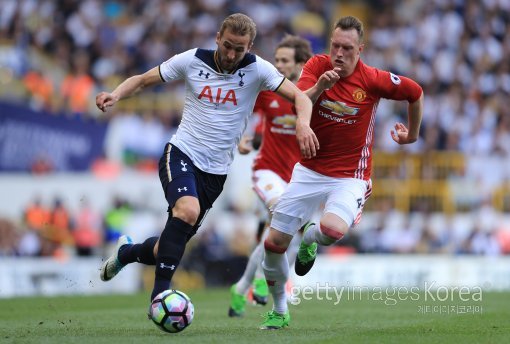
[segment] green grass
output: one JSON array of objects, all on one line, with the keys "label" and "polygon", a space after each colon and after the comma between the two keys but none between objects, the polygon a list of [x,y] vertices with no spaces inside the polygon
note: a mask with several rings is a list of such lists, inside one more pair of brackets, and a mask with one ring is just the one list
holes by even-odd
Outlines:
[{"label": "green grass", "polygon": [[[289,328],[278,331],[262,331],[257,328],[262,319],[260,313],[269,310],[269,306],[263,307],[248,306],[246,316],[241,319],[232,319],[227,317],[229,295],[227,288],[187,292],[195,304],[195,319],[189,328],[179,334],[167,334],[158,330],[145,316],[148,305],[148,294],[103,296],[21,298],[0,300],[0,343],[151,343],[175,341],[181,343],[319,343],[364,343],[368,342],[387,343],[508,343],[510,339],[510,293],[492,293],[484,292],[482,301],[464,303],[457,300],[446,302],[417,301],[401,301],[391,307],[364,294],[361,300],[344,299],[335,306],[333,301],[322,300],[303,301],[300,305],[290,307],[292,320]],[[477,305],[482,307],[482,313],[460,314],[419,313],[419,306],[450,305]]]}]

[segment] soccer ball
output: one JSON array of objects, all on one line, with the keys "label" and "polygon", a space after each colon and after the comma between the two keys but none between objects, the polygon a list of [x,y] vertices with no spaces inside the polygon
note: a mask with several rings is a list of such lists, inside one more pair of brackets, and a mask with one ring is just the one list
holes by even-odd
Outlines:
[{"label": "soccer ball", "polygon": [[172,289],[170,290],[166,290],[157,295],[152,302],[150,307],[149,314],[150,319],[155,323],[157,327],[166,332],[173,333],[179,332],[183,330],[191,324],[194,316],[194,306],[190,298],[185,293]]}]

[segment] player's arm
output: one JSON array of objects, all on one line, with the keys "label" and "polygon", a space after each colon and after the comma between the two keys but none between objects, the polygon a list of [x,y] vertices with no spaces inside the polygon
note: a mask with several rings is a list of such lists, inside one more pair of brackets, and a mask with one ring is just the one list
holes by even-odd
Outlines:
[{"label": "player's arm", "polygon": [[262,135],[256,132],[253,136],[245,135],[242,136],[240,141],[238,145],[238,150],[240,154],[245,155],[253,151],[253,150],[257,150],[260,148],[262,140]]},{"label": "player's arm", "polygon": [[417,101],[409,102],[408,109],[408,124],[409,130],[405,125],[401,123],[395,123],[395,130],[391,130],[391,135],[393,140],[399,144],[408,144],[416,142],[418,138],[422,119],[423,109],[423,100],[424,100],[423,91]]},{"label": "player's arm", "polygon": [[322,93],[326,90],[330,89],[340,78],[339,71],[340,73],[340,68],[337,67],[332,70],[327,71],[322,74],[317,81],[315,85],[303,92],[311,99],[313,104],[315,103]]},{"label": "player's arm", "polygon": [[319,148],[319,143],[317,138],[310,126],[312,107],[312,103],[309,97],[297,88],[291,81],[285,79],[276,92],[280,95],[293,103],[297,115],[296,126],[296,137],[301,153],[304,158],[311,158],[315,156],[316,152]]},{"label": "player's arm", "polygon": [[238,145],[238,150],[240,154],[245,155],[251,152],[254,148],[252,144],[253,138],[252,136],[244,135],[243,135]]},{"label": "player's arm", "polygon": [[141,74],[130,77],[117,86],[114,91],[110,93],[106,92],[100,92],[96,97],[96,105],[101,111],[106,112],[107,108],[112,106],[120,100],[131,96],[148,87],[164,82],[161,77],[159,71],[159,66],[151,69],[143,74]]},{"label": "player's arm", "polygon": [[411,79],[403,76],[399,76],[385,71],[375,70],[374,79],[374,91],[384,98],[408,102],[408,121],[407,126],[399,122],[395,124],[394,129],[390,133],[393,140],[399,144],[409,144],[417,141],[419,134],[422,119],[424,98],[423,91],[421,87],[418,83]]}]

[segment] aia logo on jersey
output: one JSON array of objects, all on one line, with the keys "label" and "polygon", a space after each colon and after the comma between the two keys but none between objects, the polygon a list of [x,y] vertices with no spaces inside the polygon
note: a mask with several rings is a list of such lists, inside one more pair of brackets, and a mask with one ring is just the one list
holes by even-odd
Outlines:
[{"label": "aia logo on jersey", "polygon": [[322,106],[330,110],[331,110],[331,112],[340,116],[344,116],[346,115],[350,116],[354,116],[358,113],[359,109],[360,108],[351,107],[346,104],[342,102],[337,101],[335,102],[327,100],[322,100],[320,104]]},{"label": "aia logo on jersey", "polygon": [[353,98],[356,102],[360,103],[364,101],[366,97],[366,93],[363,89],[359,88],[358,88],[354,90],[352,94]]},{"label": "aia logo on jersey", "polygon": [[222,88],[218,88],[214,91],[210,86],[205,86],[198,97],[199,100],[203,98],[207,100],[211,103],[218,104],[224,104],[230,102],[235,106],[237,106],[237,100],[235,91],[231,90],[223,91]]}]

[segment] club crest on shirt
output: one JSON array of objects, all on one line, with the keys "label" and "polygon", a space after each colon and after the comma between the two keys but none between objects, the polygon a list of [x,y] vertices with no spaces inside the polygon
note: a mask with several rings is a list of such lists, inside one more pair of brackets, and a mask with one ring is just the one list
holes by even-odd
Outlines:
[{"label": "club crest on shirt", "polygon": [[322,106],[330,110],[331,110],[331,112],[340,116],[344,116],[346,115],[350,116],[354,116],[358,113],[359,109],[360,108],[351,107],[346,104],[343,102],[337,101],[335,102],[327,100],[322,100],[320,104]]},{"label": "club crest on shirt", "polygon": [[366,91],[360,88],[358,88],[354,90],[352,94],[353,98],[356,102],[361,102],[365,100],[366,96]]}]

